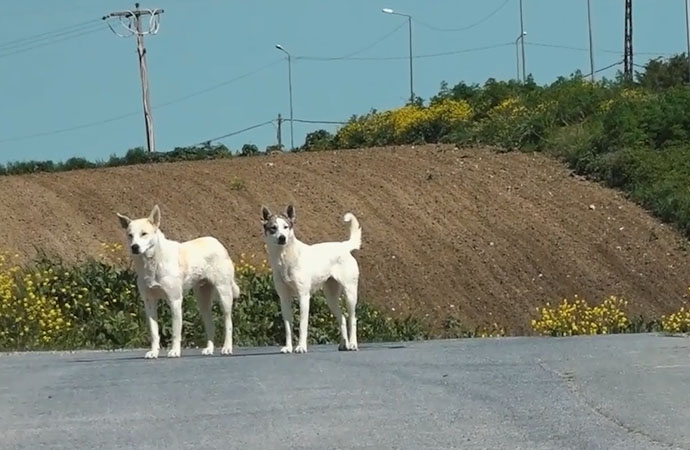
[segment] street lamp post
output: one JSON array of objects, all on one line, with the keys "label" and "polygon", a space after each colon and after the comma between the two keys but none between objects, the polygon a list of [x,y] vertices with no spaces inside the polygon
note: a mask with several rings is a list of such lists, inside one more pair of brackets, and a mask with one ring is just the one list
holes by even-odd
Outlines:
[{"label": "street lamp post", "polygon": [[382,11],[383,13],[402,16],[407,17],[408,21],[409,52],[409,70],[410,92],[410,103],[414,102],[413,75],[413,67],[412,44],[412,19],[411,15],[401,13],[397,12],[392,9],[388,8],[383,8]]},{"label": "street lamp post", "polygon": [[[524,38],[521,42],[522,58],[522,66],[523,78],[523,82],[526,81],[526,70],[525,57],[525,53]],[[520,20],[520,30],[522,37],[526,34],[524,30],[523,11],[523,0],[519,0]]]},{"label": "street lamp post", "polygon": [[294,144],[293,121],[293,108],[292,91],[291,68],[291,57],[290,53],[285,50],[282,45],[276,44],[276,48],[286,54],[288,59],[288,70],[289,92],[289,98],[290,120],[290,130],[291,150],[295,149],[294,148]]},{"label": "street lamp post", "polygon": [[[527,34],[525,30],[516,38],[515,42],[516,50],[516,64],[517,70],[516,74],[518,83],[520,80],[520,59],[518,42],[525,38],[523,37]],[[524,60],[523,62],[523,69],[524,67]]]}]

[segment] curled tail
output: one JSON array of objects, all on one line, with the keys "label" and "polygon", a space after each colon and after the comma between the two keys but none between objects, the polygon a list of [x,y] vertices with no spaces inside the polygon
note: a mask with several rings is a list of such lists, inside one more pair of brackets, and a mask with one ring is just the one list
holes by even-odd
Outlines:
[{"label": "curled tail", "polygon": [[344,222],[350,222],[350,236],[348,241],[344,241],[349,245],[350,250],[360,249],[361,245],[361,236],[362,234],[361,227],[357,218],[353,214],[348,212],[344,216]]}]

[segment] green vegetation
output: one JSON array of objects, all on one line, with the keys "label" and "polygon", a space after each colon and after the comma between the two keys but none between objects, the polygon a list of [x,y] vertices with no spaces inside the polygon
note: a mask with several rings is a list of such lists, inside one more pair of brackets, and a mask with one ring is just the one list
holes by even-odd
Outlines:
[{"label": "green vegetation", "polygon": [[[136,290],[136,274],[125,265],[126,258],[119,244],[105,245],[102,257],[68,267],[57,259],[43,256],[29,266],[23,267],[13,264],[10,255],[0,255],[0,351],[52,349],[102,349],[141,348],[149,346],[149,333],[143,312],[143,305]],[[266,263],[253,264],[241,259],[236,266],[241,297],[235,301],[233,310],[234,342],[237,346],[283,345],[284,331],[278,299]],[[402,319],[389,318],[364,300],[358,303],[358,336],[362,342],[411,340],[427,338],[426,327],[419,321],[410,317]],[[311,306],[309,340],[311,344],[338,343],[339,331],[323,297],[316,295]],[[189,294],[184,298],[183,321],[183,347],[203,347],[206,341],[202,323],[193,297]],[[163,302],[159,302],[159,321],[162,347],[169,345],[171,338],[170,308]],[[213,309],[216,326],[216,342],[222,342],[222,317],[219,305],[215,302]],[[296,303],[295,324],[300,319]]]},{"label": "green vegetation", "polygon": [[491,145],[505,151],[517,150],[545,152],[562,160],[577,173],[599,181],[610,187],[619,189],[665,222],[674,224],[681,232],[690,237],[690,189],[687,182],[690,177],[690,88],[687,77],[687,58],[681,54],[666,61],[650,61],[634,82],[621,79],[591,82],[580,73],[561,78],[546,86],[538,86],[531,79],[524,83],[489,80],[482,86],[459,83],[451,88],[444,82],[438,94],[429,100],[428,105],[416,104],[385,112],[372,111],[364,115],[354,116],[334,134],[319,130],[308,135],[302,150],[308,151],[419,143],[454,143],[460,146]]}]

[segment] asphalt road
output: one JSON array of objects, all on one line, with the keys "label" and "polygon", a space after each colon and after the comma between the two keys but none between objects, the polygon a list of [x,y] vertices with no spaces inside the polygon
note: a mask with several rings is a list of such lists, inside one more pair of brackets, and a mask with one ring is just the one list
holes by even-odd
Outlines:
[{"label": "asphalt road", "polygon": [[396,344],[363,344],[359,352],[338,352],[335,346],[313,347],[304,355],[280,355],[275,348],[237,348],[235,357],[201,357],[196,350],[186,350],[180,359],[143,360],[143,351],[7,354],[0,355],[0,449],[8,449],[319,449],[608,449],[690,449],[690,339],[651,335],[610,336],[606,337],[474,339]]}]

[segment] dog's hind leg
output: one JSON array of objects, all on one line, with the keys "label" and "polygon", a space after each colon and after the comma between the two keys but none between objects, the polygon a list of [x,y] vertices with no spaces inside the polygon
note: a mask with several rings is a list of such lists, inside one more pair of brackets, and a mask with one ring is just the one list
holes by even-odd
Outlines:
[{"label": "dog's hind leg", "polygon": [[193,288],[195,297],[196,297],[200,314],[202,318],[207,340],[206,347],[201,351],[202,355],[213,355],[214,349],[214,345],[213,341],[215,333],[215,328],[212,315],[213,287],[209,282],[199,282]]},{"label": "dog's hind leg", "polygon": [[181,350],[182,318],[183,293],[181,288],[177,288],[167,293],[168,301],[171,310],[172,322],[172,345],[167,355],[169,358],[176,358],[181,356]]},{"label": "dog's hind leg", "polygon": [[215,288],[220,301],[224,316],[224,329],[225,333],[223,346],[221,350],[221,355],[231,355],[233,352],[233,330],[232,313],[234,300],[233,295],[233,289],[231,284],[219,284]]},{"label": "dog's hind leg", "polygon": [[354,280],[346,284],[344,288],[348,313],[349,335],[348,350],[352,350],[354,351],[358,350],[357,331],[356,308],[358,293],[357,295],[358,281]]},{"label": "dog's hind leg", "polygon": [[348,350],[348,334],[346,320],[341,311],[338,301],[342,292],[342,288],[339,282],[332,278],[329,278],[324,285],[324,293],[329,307],[336,320],[336,323],[340,326],[341,340],[339,346],[339,350]]}]

